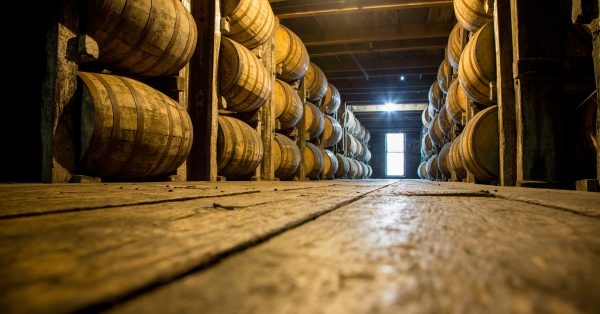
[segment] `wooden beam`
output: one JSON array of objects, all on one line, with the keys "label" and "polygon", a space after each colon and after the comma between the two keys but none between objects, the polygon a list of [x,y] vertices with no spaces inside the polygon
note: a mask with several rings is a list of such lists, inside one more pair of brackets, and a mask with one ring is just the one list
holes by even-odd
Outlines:
[{"label": "wooden beam", "polygon": [[375,78],[368,80],[360,79],[352,80],[340,80],[335,82],[334,86],[340,91],[369,90],[403,88],[421,88],[425,87],[429,89],[435,77],[432,75],[427,75],[420,79],[412,77],[411,78],[407,78],[403,81],[400,80],[400,76],[396,77],[383,77]]},{"label": "wooden beam", "polygon": [[280,5],[274,5],[273,8],[276,15],[281,19],[301,18],[318,16],[342,14],[370,12],[379,11],[413,9],[452,5],[453,1],[449,0],[407,0],[399,2],[397,1],[386,0],[382,1],[373,1],[366,3],[359,1],[320,1],[308,2],[304,1],[288,3],[283,3]]},{"label": "wooden beam", "polygon": [[202,40],[203,44],[197,45],[194,55],[190,62],[189,95],[189,113],[194,126],[193,145],[188,160],[188,180],[217,181],[217,159],[218,107],[217,80],[218,68],[218,60],[220,44],[220,1],[192,0],[191,5],[191,11],[198,28],[198,35]]},{"label": "wooden beam", "polygon": [[368,81],[374,78],[399,78],[402,74],[406,77],[411,76],[416,76],[437,75],[439,64],[436,66],[419,68],[401,69],[394,69],[372,70],[368,72],[369,77],[366,79],[362,71],[356,70],[350,70],[342,72],[336,72],[326,73],[328,81],[335,85],[341,82],[351,80],[363,80]]},{"label": "wooden beam", "polygon": [[[443,57],[442,53],[436,56],[414,56],[386,58],[380,58],[358,59],[363,69],[368,72],[374,70],[397,70],[397,74],[403,74],[403,70],[438,67]],[[355,60],[349,58],[345,58],[338,62],[329,62],[322,60],[315,62],[325,73],[329,78],[329,74],[336,73],[362,70],[357,67]]]},{"label": "wooden beam", "polygon": [[356,54],[382,53],[395,52],[429,50],[444,49],[447,44],[447,36],[432,38],[420,38],[395,41],[371,42],[366,42],[351,44],[324,46],[315,46],[308,49],[311,58],[315,58]]},{"label": "wooden beam", "polygon": [[427,92],[390,92],[388,93],[376,93],[353,95],[341,95],[342,99],[349,104],[354,104],[365,103],[372,104],[399,103],[408,103],[421,102],[428,101],[428,96]]},{"label": "wooden beam", "polygon": [[301,37],[306,47],[352,44],[371,42],[393,41],[413,39],[421,40],[431,38],[448,37],[451,31],[453,25],[447,24],[441,24],[431,25],[419,24],[417,25],[405,25],[394,27],[386,27],[363,29],[348,31],[340,31],[315,34],[307,34]]},{"label": "wooden beam", "polygon": [[497,81],[497,96],[498,108],[500,159],[500,184],[504,186],[513,186],[516,182],[516,118],[515,95],[512,65],[513,61],[511,21],[510,1],[495,0],[494,17],[496,57]]}]

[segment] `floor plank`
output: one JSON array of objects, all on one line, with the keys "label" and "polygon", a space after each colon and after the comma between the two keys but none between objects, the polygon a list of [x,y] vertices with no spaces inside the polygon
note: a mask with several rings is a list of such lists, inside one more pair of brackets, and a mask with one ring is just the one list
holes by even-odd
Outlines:
[{"label": "floor plank", "polygon": [[405,184],[384,189],[229,258],[212,267],[150,292],[111,310],[118,313],[166,312],[237,313],[573,313],[600,313],[600,219],[542,206],[493,197],[439,195],[433,196],[405,195],[409,187]]},{"label": "floor plank", "polygon": [[[129,206],[0,220],[0,307],[7,312],[69,312],[81,310],[95,310],[155,286],[163,284],[230,254],[264,240],[359,198],[392,182],[390,181],[344,182],[335,182],[280,184],[271,183],[269,190],[251,194],[168,202],[141,206]],[[287,191],[281,187],[296,188]]]},{"label": "floor plank", "polygon": [[[6,184],[0,185],[0,219],[8,219],[18,217],[83,210],[130,205],[140,205],[147,204],[243,194],[250,194],[274,189],[274,182],[232,182],[220,183],[198,182],[188,182],[186,183],[118,183],[96,184],[30,184],[24,185]],[[277,188],[285,190],[291,190],[307,188],[332,186],[332,181],[313,181],[309,182],[277,182]]]}]

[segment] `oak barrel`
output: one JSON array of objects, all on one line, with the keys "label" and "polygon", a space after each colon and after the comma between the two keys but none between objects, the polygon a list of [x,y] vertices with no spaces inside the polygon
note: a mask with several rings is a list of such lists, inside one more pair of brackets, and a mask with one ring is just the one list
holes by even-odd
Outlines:
[{"label": "oak barrel", "polygon": [[304,111],[304,107],[300,98],[296,90],[288,84],[279,80],[275,80],[273,96],[273,105],[275,109],[275,115],[280,123],[280,129],[287,129],[296,126],[302,117]]},{"label": "oak barrel", "polygon": [[473,36],[464,49],[459,66],[458,80],[466,95],[472,100],[483,105],[490,105],[490,82],[496,81],[496,61],[493,23],[491,22],[484,26]]},{"label": "oak barrel", "polygon": [[324,115],[324,121],[323,140],[325,144],[325,147],[329,147],[334,146],[342,139],[343,131],[341,126],[332,116]]},{"label": "oak barrel", "polygon": [[281,73],[276,76],[286,81],[294,81],[303,78],[307,72],[309,67],[309,55],[305,46],[299,37],[290,30],[282,25],[279,26],[275,34],[275,61]]},{"label": "oak barrel", "polygon": [[[440,88],[443,93],[447,93],[449,87],[449,83],[448,76],[451,70],[447,58],[444,58],[444,59],[440,65],[437,76],[438,83]],[[440,96],[438,110],[442,103],[441,98]]]},{"label": "oak barrel", "polygon": [[465,31],[460,24],[461,23],[456,23],[453,29],[450,34],[448,41],[447,48],[447,58],[449,63],[454,69],[458,69],[458,67],[463,48],[462,41],[463,35]]},{"label": "oak barrel", "polygon": [[372,177],[372,173],[373,171],[371,166],[367,164],[364,165],[366,165],[367,173],[365,176],[366,180],[367,179]]},{"label": "oak barrel", "polygon": [[357,161],[356,160],[352,158],[348,158],[349,164],[348,178],[353,179],[357,179],[360,173],[359,165]]},{"label": "oak barrel", "polygon": [[81,148],[82,156],[80,162],[84,174],[108,179],[123,180],[137,180],[167,175],[175,171],[186,159],[192,147],[192,124],[189,116],[183,107],[164,94],[144,84],[129,78],[114,75],[80,72],[82,96],[81,113]]},{"label": "oak barrel", "polygon": [[318,66],[311,62],[308,70],[304,78],[304,83],[306,86],[308,92],[306,97],[310,100],[315,101],[319,100],[324,97],[327,89],[328,83],[324,73]]},{"label": "oak barrel", "polygon": [[338,153],[337,155],[336,153],[336,158],[338,161],[338,168],[335,177],[338,178],[346,178],[348,174],[350,165],[349,166],[349,162],[348,158]]},{"label": "oak barrel", "polygon": [[454,12],[457,19],[462,27],[471,32],[474,32],[478,30],[493,18],[492,13],[488,14],[485,9],[484,0],[454,0]]},{"label": "oak barrel", "polygon": [[323,176],[329,179],[333,179],[334,178],[339,166],[338,161],[335,155],[332,151],[326,149],[324,150],[323,151],[323,161],[324,159],[323,168]]},{"label": "oak barrel", "polygon": [[434,145],[439,146],[441,143],[444,137],[444,135],[440,126],[440,124],[438,121],[440,117],[438,114],[433,120],[429,129],[429,133],[431,140]]},{"label": "oak barrel", "polygon": [[252,175],[262,160],[263,156],[263,147],[261,139],[257,131],[243,121],[230,117],[219,115],[218,120],[217,152],[218,174],[227,177],[246,177]]},{"label": "oak barrel", "polygon": [[229,22],[229,30],[222,28],[223,35],[229,37],[247,48],[252,49],[267,42],[274,34],[278,23],[274,15],[268,0],[222,0],[222,6],[223,18]]},{"label": "oak barrel", "polygon": [[313,139],[321,135],[324,129],[324,119],[323,115],[317,107],[313,104],[307,101],[304,105],[304,120],[306,133],[308,134],[310,139]]},{"label": "oak barrel", "polygon": [[[438,111],[442,104],[442,101],[441,101],[443,94],[438,82],[437,81],[432,84],[432,85],[429,90],[428,96],[430,108],[434,109],[434,113]],[[430,117],[433,118],[434,114],[432,114],[431,109],[430,110]]]},{"label": "oak barrel", "polygon": [[365,128],[365,135],[363,140],[366,144],[367,143],[369,142],[371,137],[370,134],[369,130]]},{"label": "oak barrel", "polygon": [[227,109],[236,112],[247,112],[259,109],[271,96],[273,88],[273,83],[270,75],[261,62],[255,55],[246,48],[234,41],[222,36],[219,65],[219,86],[221,93],[227,101]]},{"label": "oak barrel", "polygon": [[449,136],[453,123],[452,119],[451,118],[446,109],[446,104],[444,104],[440,110],[438,121],[437,121],[439,125],[440,129],[444,135]]},{"label": "oak barrel", "polygon": [[476,114],[466,125],[461,137],[460,150],[464,166],[468,171],[472,173],[477,180],[484,182],[489,182],[498,177],[499,169],[499,145],[498,122],[498,106],[493,106]]},{"label": "oak barrel", "polygon": [[462,180],[462,179],[467,177],[467,172],[464,166],[462,161],[462,157],[460,153],[460,142],[462,134],[461,133],[451,144],[449,155],[449,161],[451,170],[456,174],[458,180]]},{"label": "oak barrel", "polygon": [[362,158],[365,162],[369,162],[371,160],[372,156],[371,152],[368,148],[368,147],[365,146],[365,153],[363,153],[363,158]]},{"label": "oak barrel", "polygon": [[343,143],[343,147],[342,148],[345,153],[350,156],[355,156],[358,152],[359,141],[355,139],[351,134],[346,133],[344,137],[344,141],[339,143],[341,147],[341,143]]},{"label": "oak barrel", "polygon": [[341,101],[340,94],[337,88],[333,85],[329,83],[328,84],[328,86],[325,95],[323,99],[323,106],[325,106],[325,112],[328,114],[334,114],[339,108],[341,104]]},{"label": "oak barrel", "polygon": [[431,121],[431,117],[429,115],[428,108],[427,108],[423,110],[421,117],[423,125],[423,126],[427,126],[430,122]]},{"label": "oak barrel", "polygon": [[92,0],[87,2],[87,8],[88,32],[96,41],[100,50],[99,60],[109,68],[117,72],[130,74],[142,77],[151,77],[171,75],[177,75],[180,69],[184,67],[192,57],[197,41],[197,29],[193,18],[179,0]]},{"label": "oak barrel", "polygon": [[433,155],[427,162],[426,168],[427,172],[427,176],[429,180],[433,180],[434,181],[440,178],[440,175],[438,165],[438,155]]},{"label": "oak barrel", "polygon": [[306,177],[314,179],[318,179],[323,170],[323,157],[321,152],[319,148],[315,145],[309,142],[305,142],[305,144],[302,150],[302,164],[305,171]]},{"label": "oak barrel", "polygon": [[446,99],[446,110],[448,114],[455,123],[461,125],[463,124],[462,119],[463,114],[467,113],[468,105],[468,98],[459,84],[458,80],[454,80],[451,85],[448,92]]},{"label": "oak barrel", "polygon": [[418,174],[421,179],[427,179],[427,170],[426,168],[427,162],[423,162],[419,165],[418,170]]},{"label": "oak barrel", "polygon": [[448,180],[451,176],[451,173],[450,154],[451,143],[448,143],[443,146],[438,155],[438,168],[441,174],[443,174]]},{"label": "oak barrel", "polygon": [[301,156],[300,151],[296,143],[283,134],[274,133],[273,153],[275,176],[281,179],[289,178],[293,176],[299,167],[301,160]]},{"label": "oak barrel", "polygon": [[422,156],[428,157],[432,154],[434,147],[429,132],[426,132],[423,137],[421,143],[421,152]]}]

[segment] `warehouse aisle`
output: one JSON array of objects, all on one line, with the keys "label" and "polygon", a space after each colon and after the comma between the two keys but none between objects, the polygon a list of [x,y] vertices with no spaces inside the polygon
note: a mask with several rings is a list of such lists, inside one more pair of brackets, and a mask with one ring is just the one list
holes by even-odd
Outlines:
[{"label": "warehouse aisle", "polygon": [[494,187],[481,185],[416,181],[367,180],[358,181],[179,183],[49,185],[0,185],[0,279],[0,307],[7,312],[62,312],[104,310],[120,312],[285,313],[513,312],[599,312],[600,306],[600,193]]}]

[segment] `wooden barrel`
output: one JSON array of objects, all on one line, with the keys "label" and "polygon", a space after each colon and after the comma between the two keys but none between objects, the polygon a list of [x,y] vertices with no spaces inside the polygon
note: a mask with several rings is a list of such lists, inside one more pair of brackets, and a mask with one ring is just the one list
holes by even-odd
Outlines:
[{"label": "wooden barrel", "polygon": [[458,80],[466,95],[472,100],[483,105],[490,105],[490,82],[496,81],[495,47],[493,23],[491,22],[481,28],[471,39],[467,44],[464,49],[459,66]]},{"label": "wooden barrel", "polygon": [[492,13],[488,14],[485,9],[484,4],[484,0],[454,0],[454,12],[457,19],[463,28],[471,32],[475,32],[492,19],[493,17]]},{"label": "wooden barrel", "polygon": [[427,172],[427,176],[429,180],[433,180],[434,181],[440,178],[440,174],[438,166],[438,156],[437,154],[430,157],[430,158],[427,162],[426,168]]},{"label": "wooden barrel", "polygon": [[442,130],[438,121],[439,119],[439,115],[434,118],[428,131],[431,139],[432,143],[437,146],[440,146],[442,141],[444,137]]},{"label": "wooden barrel", "polygon": [[278,129],[287,129],[296,126],[302,117],[304,108],[301,100],[296,90],[288,84],[280,80],[276,80],[274,85],[273,104],[275,108],[275,117],[279,120],[280,128]]},{"label": "wooden barrel", "polygon": [[365,127],[361,124],[359,130],[356,134],[356,138],[361,141],[363,141],[366,133],[366,131]]},{"label": "wooden barrel", "polygon": [[314,179],[318,179],[323,170],[323,163],[324,163],[322,154],[319,148],[310,142],[306,142],[302,150],[302,164],[305,171],[305,175],[309,178]]},{"label": "wooden barrel", "polygon": [[343,131],[341,126],[332,116],[324,115],[324,121],[323,140],[325,144],[325,147],[329,147],[334,146],[342,139]]},{"label": "wooden barrel", "polygon": [[443,174],[446,179],[450,178],[452,174],[451,174],[450,153],[451,143],[446,143],[440,151],[438,157],[438,168],[441,174]]},{"label": "wooden barrel", "polygon": [[338,168],[335,175],[336,178],[346,178],[348,174],[349,170],[350,167],[348,158],[338,153],[337,155],[336,153],[336,158],[338,162]]},{"label": "wooden barrel", "polygon": [[323,168],[323,176],[327,178],[328,179],[332,179],[334,178],[339,166],[338,161],[335,155],[332,151],[326,149],[324,150],[323,151],[323,161],[324,159]]},{"label": "wooden barrel", "polygon": [[367,129],[365,129],[365,136],[363,140],[366,144],[367,143],[369,142],[371,137],[370,134],[369,130]]},{"label": "wooden barrel", "polygon": [[190,61],[197,42],[197,28],[192,16],[179,1],[131,0],[92,0],[87,2],[88,33],[97,41],[100,50],[99,60],[114,72],[131,74],[136,76],[145,77],[175,75]]},{"label": "wooden barrel", "polygon": [[424,109],[421,116],[422,120],[423,126],[427,126],[431,121],[431,117],[429,115],[428,108]]},{"label": "wooden barrel", "polygon": [[429,104],[427,109],[428,111],[429,118],[430,122],[428,126],[428,129],[430,126],[432,121],[435,117],[437,114],[437,109],[431,104]]},{"label": "wooden barrel", "polygon": [[358,170],[357,179],[364,179],[364,177],[366,174],[366,169],[365,164],[358,160],[356,160],[356,162],[358,165]]},{"label": "wooden barrel", "polygon": [[433,110],[433,113],[437,112],[441,106],[442,105],[442,101],[441,101],[443,94],[438,82],[434,82],[430,88],[428,95],[429,101],[430,111],[430,117],[433,118],[434,114],[433,115],[431,111]]},{"label": "wooden barrel", "polygon": [[219,75],[220,91],[227,101],[227,110],[238,112],[247,112],[256,110],[262,106],[271,96],[273,88],[273,83],[270,75],[258,58],[251,52],[243,46],[230,39],[223,37],[221,43],[219,66]]},{"label": "wooden barrel", "polygon": [[318,66],[311,62],[309,66],[308,72],[304,78],[304,82],[308,92],[306,97],[310,100],[315,101],[319,100],[324,97],[327,89],[328,83],[325,75],[321,69]]},{"label": "wooden barrel", "polygon": [[467,172],[464,166],[462,161],[462,157],[460,153],[460,140],[462,135],[461,133],[451,144],[449,155],[449,161],[451,170],[456,174],[458,180],[462,180],[462,179],[467,177]]},{"label": "wooden barrel", "polygon": [[356,160],[352,158],[348,158],[349,162],[349,165],[348,178],[353,179],[357,179],[360,173],[359,165],[357,161]]},{"label": "wooden barrel", "polygon": [[261,162],[263,157],[263,147],[261,139],[257,131],[243,121],[230,117],[219,115],[218,120],[217,152],[218,174],[222,176],[235,178],[236,177],[247,177],[252,175]]},{"label": "wooden barrel", "polygon": [[372,156],[371,152],[366,146],[365,148],[365,153],[363,155],[363,159],[365,162],[369,162],[371,160]]},{"label": "wooden barrel", "polygon": [[444,135],[448,137],[451,131],[452,126],[453,122],[451,118],[446,109],[446,104],[444,104],[440,110],[438,121],[437,121],[439,125],[440,129]]},{"label": "wooden barrel", "polygon": [[[447,59],[445,57],[438,70],[437,79],[438,79],[438,83],[440,88],[443,93],[447,93],[449,87],[449,83],[448,76],[451,70]],[[440,97],[438,109],[442,104],[441,97]]]},{"label": "wooden barrel", "polygon": [[347,133],[346,133],[344,137],[343,146],[342,148],[346,154],[347,155],[351,156],[355,156],[358,152],[359,141],[356,139],[351,135]]},{"label": "wooden barrel", "polygon": [[421,152],[422,156],[427,157],[429,157],[432,153],[434,149],[433,143],[430,136],[429,132],[426,132],[423,137],[421,143]]},{"label": "wooden barrel", "polygon": [[468,98],[459,84],[458,80],[454,80],[451,85],[448,92],[446,99],[446,110],[448,114],[455,124],[463,125],[462,118],[463,114],[467,113],[468,105]]},{"label": "wooden barrel", "polygon": [[462,38],[465,31],[458,22],[454,27],[450,34],[448,41],[447,48],[447,59],[449,63],[454,69],[458,69],[460,59],[462,52]]},{"label": "wooden barrel", "polygon": [[307,101],[304,105],[304,113],[305,129],[311,140],[321,135],[324,129],[324,119],[323,115],[317,107],[313,104]]},{"label": "wooden barrel", "polygon": [[279,26],[275,34],[275,58],[278,69],[277,77],[278,77],[286,81],[294,81],[303,78],[307,72],[309,67],[309,55],[305,46],[299,37],[290,30],[282,25]]},{"label": "wooden barrel", "polygon": [[275,172],[275,176],[281,179],[291,178],[295,173],[300,165],[301,159],[300,151],[296,143],[284,135],[276,133],[274,134],[273,155]]},{"label": "wooden barrel", "polygon": [[343,122],[344,120],[344,128],[345,126],[347,132],[349,133],[353,133],[356,131],[354,131],[357,126],[358,121],[355,117],[352,111],[348,110],[347,110],[343,113],[342,118]]},{"label": "wooden barrel", "polygon": [[84,174],[114,180],[137,180],[168,175],[175,171],[188,156],[192,145],[192,124],[189,116],[184,108],[167,96],[152,88],[133,79],[112,75],[80,72],[82,96],[81,113],[81,164]]},{"label": "wooden barrel", "polygon": [[371,166],[367,164],[366,165],[367,169],[367,173],[365,177],[367,179],[372,177],[372,175],[373,171]]},{"label": "wooden barrel", "polygon": [[484,182],[489,182],[498,177],[499,169],[499,146],[498,123],[498,110],[497,106],[493,106],[478,113],[468,122],[463,131],[460,146],[460,151],[464,166],[468,171],[472,173],[477,180]]},{"label": "wooden barrel", "polygon": [[427,170],[426,168],[427,162],[423,162],[419,165],[418,170],[418,176],[422,179],[427,179]]},{"label": "wooden barrel", "polygon": [[333,114],[338,111],[339,108],[341,104],[341,98],[338,89],[334,86],[328,82],[328,86],[323,100],[323,106],[325,106],[325,112],[328,114]]},{"label": "wooden barrel", "polygon": [[223,35],[228,37],[248,48],[252,49],[267,42],[274,34],[278,23],[274,15],[268,0],[222,0],[222,6],[223,18],[229,22],[229,30],[222,28]]}]

